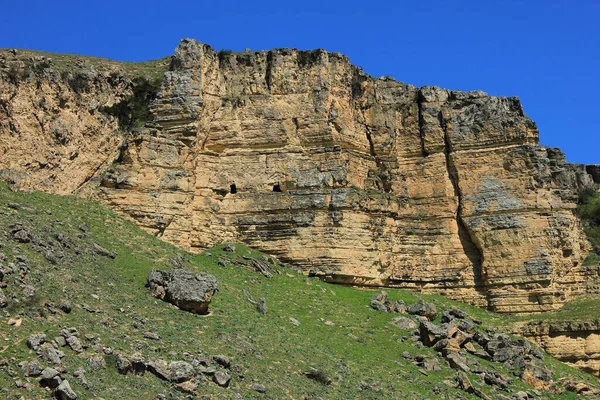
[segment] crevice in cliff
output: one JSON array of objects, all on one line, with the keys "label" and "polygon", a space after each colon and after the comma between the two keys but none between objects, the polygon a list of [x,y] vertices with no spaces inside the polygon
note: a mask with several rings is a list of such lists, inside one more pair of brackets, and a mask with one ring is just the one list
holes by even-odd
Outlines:
[{"label": "crevice in cliff", "polygon": [[457,198],[457,208],[455,216],[458,229],[458,234],[464,253],[470,261],[473,269],[474,289],[483,296],[487,296],[487,292],[484,280],[482,266],[484,257],[482,249],[476,245],[476,241],[462,218],[462,196],[460,191],[459,178],[458,172],[451,156],[451,145],[448,134],[446,122],[441,112],[437,116],[444,133],[444,152],[448,177],[453,186],[454,194]]},{"label": "crevice in cliff", "polygon": [[270,51],[267,53],[266,62],[265,83],[266,83],[267,89],[270,93],[271,89],[272,70],[273,62],[273,53],[274,52]]},{"label": "crevice in cliff", "polygon": [[363,118],[363,122],[359,122],[364,126],[365,130],[366,137],[369,144],[369,152],[371,156],[374,160],[377,168],[377,182],[382,184],[380,188],[386,193],[390,193],[392,189],[391,183],[389,179],[389,173],[386,166],[377,155],[375,149],[373,141],[371,129],[367,123],[364,113],[364,110],[361,109],[361,113]]},{"label": "crevice in cliff", "polygon": [[417,101],[418,109],[418,120],[419,134],[421,146],[421,150],[423,157],[427,157],[429,155],[427,151],[426,152],[425,141],[425,133],[424,126],[425,128],[425,123],[422,110],[422,104],[423,100],[419,91],[419,96]]}]

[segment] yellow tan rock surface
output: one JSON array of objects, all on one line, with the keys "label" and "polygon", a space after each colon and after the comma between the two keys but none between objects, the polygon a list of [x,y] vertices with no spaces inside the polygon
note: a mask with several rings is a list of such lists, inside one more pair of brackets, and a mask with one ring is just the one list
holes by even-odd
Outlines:
[{"label": "yellow tan rock surface", "polygon": [[[186,250],[197,251],[225,241],[242,241],[333,282],[400,287],[439,293],[501,312],[524,313],[555,309],[582,291],[580,283],[591,276],[581,265],[590,248],[574,212],[578,190],[593,181],[584,169],[566,163],[560,151],[539,146],[536,125],[524,114],[518,99],[488,96],[484,93],[451,91],[434,87],[416,88],[388,78],[373,78],[351,64],[346,56],[321,50],[301,51],[290,49],[238,53],[216,52],[206,45],[186,38],[177,48],[157,96],[150,106],[152,118],[141,130],[121,131],[115,118],[101,111],[131,95],[130,83],[111,80],[110,73],[95,73],[90,91],[77,92],[58,78],[31,77],[15,84],[5,79],[0,94],[0,137],[2,174],[22,186],[57,193],[77,193],[99,199],[152,233]],[[65,141],[56,121],[68,127]]]}]

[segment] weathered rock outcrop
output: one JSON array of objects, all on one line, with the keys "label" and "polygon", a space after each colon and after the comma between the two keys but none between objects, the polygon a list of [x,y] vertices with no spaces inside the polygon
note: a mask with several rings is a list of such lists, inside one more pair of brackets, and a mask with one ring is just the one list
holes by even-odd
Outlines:
[{"label": "weathered rock outcrop", "polygon": [[567,321],[553,322],[549,321],[531,322],[522,326],[514,332],[526,337],[530,340],[536,343],[548,353],[559,360],[584,371],[600,376],[600,320],[593,320],[591,321]]},{"label": "weathered rock outcrop", "polygon": [[[334,282],[402,287],[443,294],[502,312],[533,312],[554,309],[581,290],[579,283],[588,278],[581,265],[589,247],[575,215],[578,189],[593,182],[592,173],[583,166],[568,165],[559,150],[539,146],[536,126],[524,113],[517,98],[491,97],[479,91],[465,93],[432,87],[417,88],[387,78],[371,78],[338,53],[284,49],[260,52],[218,53],[206,45],[185,38],[177,48],[152,109],[153,121],[127,135],[114,135],[116,121],[84,101],[107,107],[128,95],[132,87],[110,83],[110,75],[98,75],[92,94],[72,95],[72,89],[59,82],[40,77],[21,84],[4,84],[0,106],[0,143],[5,153],[0,166],[29,186],[60,193],[77,192],[96,197],[156,235],[183,248],[194,251],[225,241],[241,240]],[[69,120],[77,133],[99,126],[92,134],[70,135],[78,138],[62,144],[50,126],[58,121]],[[37,148],[43,155],[54,154],[50,171],[38,161]],[[31,102],[43,95],[53,107],[48,110]],[[56,102],[66,96],[66,109]]]}]

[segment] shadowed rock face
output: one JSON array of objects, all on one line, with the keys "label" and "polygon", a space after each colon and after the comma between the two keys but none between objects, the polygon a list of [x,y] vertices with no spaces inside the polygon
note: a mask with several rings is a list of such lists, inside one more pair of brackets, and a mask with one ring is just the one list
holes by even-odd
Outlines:
[{"label": "shadowed rock face", "polygon": [[[55,172],[56,177],[35,181],[42,172],[4,157],[0,164],[14,174],[28,173],[28,185],[60,193],[76,191],[100,199],[154,234],[187,250],[199,250],[224,241],[240,240],[334,282],[365,285],[385,285],[441,293],[501,312],[534,312],[557,308],[568,298],[578,293],[587,274],[580,266],[589,248],[574,212],[578,189],[593,182],[585,167],[567,164],[561,151],[539,146],[536,125],[524,114],[518,99],[491,97],[482,92],[460,92],[431,87],[416,88],[387,78],[371,78],[337,52],[284,50],[223,54],[193,40],[184,39],[176,50],[158,96],[151,106],[153,121],[118,142],[107,132],[94,139],[103,144],[80,148],[79,153],[98,162],[85,173],[65,169]],[[17,128],[8,124],[0,126],[0,141],[14,147],[15,135],[46,137],[37,126]],[[13,100],[33,98],[22,86],[8,89],[15,97],[4,95],[9,122],[24,116],[11,114]],[[114,85],[100,92],[119,91]],[[85,105],[76,105],[82,114]],[[105,125],[115,124],[109,117]]]}]

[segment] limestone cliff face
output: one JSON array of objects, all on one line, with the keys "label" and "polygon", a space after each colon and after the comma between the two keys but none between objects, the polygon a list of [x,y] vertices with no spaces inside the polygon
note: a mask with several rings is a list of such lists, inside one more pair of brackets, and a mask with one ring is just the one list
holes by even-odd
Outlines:
[{"label": "limestone cliff face", "polygon": [[575,321],[549,322],[545,321],[534,323],[529,323],[521,327],[515,332],[526,337],[537,344],[552,356],[574,367],[593,374],[600,377],[600,320],[596,320],[589,321]]},{"label": "limestone cliff face", "polygon": [[[60,193],[76,192],[98,198],[161,238],[193,252],[228,240],[240,240],[334,282],[402,287],[441,293],[501,312],[533,312],[554,309],[582,290],[579,284],[593,274],[580,266],[589,246],[574,214],[578,190],[594,179],[582,166],[568,165],[559,150],[539,146],[536,125],[524,114],[518,99],[491,97],[482,92],[460,92],[431,87],[416,88],[387,78],[371,78],[337,52],[282,50],[228,54],[215,52],[208,46],[186,38],[178,45],[151,111],[154,119],[142,129],[116,136],[116,119],[91,110],[85,96],[76,95],[67,110],[57,111],[80,132],[98,125],[95,135],[80,134],[72,144],[79,154],[69,164],[69,144],[56,143],[46,126],[31,119],[31,113],[47,119],[50,112],[28,103],[40,96],[33,84],[8,85],[0,91],[0,143],[6,155],[0,165],[12,174],[21,173],[29,186]],[[110,105],[128,94],[128,87],[103,82],[92,91],[102,105]],[[36,145],[46,152],[57,152],[51,175],[37,164]],[[52,98],[71,94],[60,82],[48,90]],[[34,81],[44,87],[45,79]]]}]

